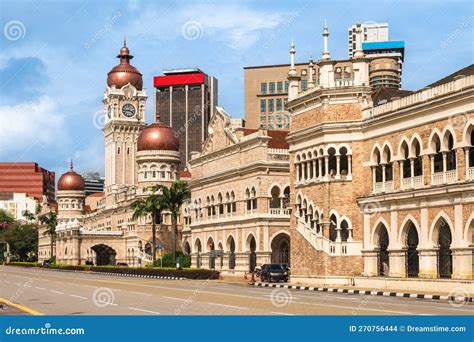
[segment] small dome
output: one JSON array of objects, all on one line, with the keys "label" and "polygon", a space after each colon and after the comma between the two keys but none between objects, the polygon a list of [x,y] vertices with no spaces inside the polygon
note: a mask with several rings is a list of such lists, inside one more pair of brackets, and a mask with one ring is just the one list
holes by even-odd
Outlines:
[{"label": "small dome", "polygon": [[126,41],[124,41],[124,45],[121,49],[118,56],[116,57],[120,59],[120,64],[116,65],[108,74],[107,83],[109,87],[114,86],[117,88],[121,88],[129,83],[134,86],[138,90],[142,90],[143,86],[142,74],[133,66],[130,63],[130,61],[133,57],[126,46]]},{"label": "small dome", "polygon": [[159,122],[148,125],[144,128],[140,134],[137,141],[137,151],[150,150],[164,150],[179,151],[179,142],[177,136],[176,138],[172,128],[160,122]]},{"label": "small dome", "polygon": [[61,191],[84,191],[85,187],[85,183],[83,177],[74,171],[73,167],[71,162],[71,170],[61,175],[58,182],[58,190]]}]

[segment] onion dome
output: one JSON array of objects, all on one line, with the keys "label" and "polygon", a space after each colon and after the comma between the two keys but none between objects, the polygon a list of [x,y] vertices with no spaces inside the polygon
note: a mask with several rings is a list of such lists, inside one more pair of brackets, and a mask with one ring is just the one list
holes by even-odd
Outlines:
[{"label": "onion dome", "polygon": [[161,122],[156,122],[145,127],[140,134],[137,141],[137,151],[150,150],[162,150],[179,151],[179,140],[175,135],[173,129]]},{"label": "onion dome", "polygon": [[58,190],[61,191],[84,191],[85,187],[85,183],[83,177],[74,171],[72,162],[71,160],[70,171],[67,172],[61,175],[58,182]]},{"label": "onion dome", "polygon": [[130,64],[130,60],[134,57],[130,53],[126,45],[126,41],[124,38],[124,45],[117,56],[120,60],[120,63],[113,68],[108,74],[107,83],[109,87],[114,85],[118,88],[121,88],[129,83],[134,86],[138,90],[142,90],[143,86],[142,74],[133,66]]}]

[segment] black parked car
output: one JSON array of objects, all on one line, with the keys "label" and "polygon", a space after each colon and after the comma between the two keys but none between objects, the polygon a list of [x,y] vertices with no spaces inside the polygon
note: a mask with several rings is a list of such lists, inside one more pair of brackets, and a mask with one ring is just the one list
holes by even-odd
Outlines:
[{"label": "black parked car", "polygon": [[261,266],[260,274],[260,278],[262,282],[282,281],[287,282],[289,277],[288,271],[288,267],[284,264],[265,264]]}]

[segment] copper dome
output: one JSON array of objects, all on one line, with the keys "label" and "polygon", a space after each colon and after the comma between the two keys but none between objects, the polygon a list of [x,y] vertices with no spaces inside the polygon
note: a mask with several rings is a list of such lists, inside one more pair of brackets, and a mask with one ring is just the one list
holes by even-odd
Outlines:
[{"label": "copper dome", "polygon": [[58,190],[61,191],[84,191],[85,187],[85,183],[83,177],[74,171],[73,167],[71,162],[71,166],[70,171],[69,171],[61,175],[58,182]]},{"label": "copper dome", "polygon": [[176,138],[172,128],[160,122],[159,122],[148,125],[144,128],[140,134],[137,141],[137,151],[150,150],[164,150],[179,151],[179,142],[177,136]]},{"label": "copper dome", "polygon": [[117,56],[120,59],[120,63],[113,68],[108,74],[107,83],[109,87],[114,85],[118,88],[121,88],[129,83],[134,86],[138,90],[142,90],[143,86],[142,74],[133,66],[130,64],[130,60],[134,57],[129,53],[129,50],[126,46],[126,41],[124,41],[124,45]]}]

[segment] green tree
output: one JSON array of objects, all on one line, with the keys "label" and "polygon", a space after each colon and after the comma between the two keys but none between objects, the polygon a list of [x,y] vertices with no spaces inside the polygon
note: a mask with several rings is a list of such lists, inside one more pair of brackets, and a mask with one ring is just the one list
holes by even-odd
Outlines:
[{"label": "green tree", "polygon": [[131,207],[134,211],[132,218],[134,220],[138,219],[145,216],[151,215],[152,219],[152,259],[154,263],[156,260],[156,224],[158,220],[161,224],[161,212],[163,208],[163,198],[161,192],[160,194],[157,187],[153,187],[150,194],[144,198],[135,200],[131,205]]},{"label": "green tree", "polygon": [[175,180],[169,188],[162,186],[156,186],[153,188],[155,191],[160,190],[163,198],[163,208],[169,210],[171,214],[172,224],[172,245],[173,261],[175,264],[176,258],[176,248],[177,226],[178,219],[180,212],[182,204],[191,198],[191,191],[188,185],[185,181],[179,180]]},{"label": "green tree", "polygon": [[46,229],[44,233],[42,233],[46,236],[49,235],[51,240],[50,239],[51,259],[49,260],[53,260],[54,252],[54,244],[56,237],[56,227],[58,223],[57,217],[57,213],[54,211],[50,211],[46,213],[39,216],[38,217],[39,222],[47,227],[46,228]]},{"label": "green tree", "polygon": [[6,249],[5,230],[10,224],[14,222],[14,220],[12,216],[7,212],[2,209],[0,209],[0,260],[3,260]]},{"label": "green tree", "polygon": [[16,222],[11,223],[5,231],[4,236],[5,241],[9,243],[10,247],[10,253],[15,256],[21,261],[36,261],[36,258],[38,246],[38,230],[36,224],[23,224],[18,221],[14,221]]}]

